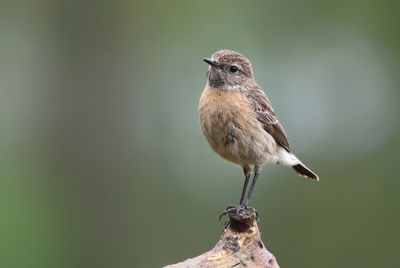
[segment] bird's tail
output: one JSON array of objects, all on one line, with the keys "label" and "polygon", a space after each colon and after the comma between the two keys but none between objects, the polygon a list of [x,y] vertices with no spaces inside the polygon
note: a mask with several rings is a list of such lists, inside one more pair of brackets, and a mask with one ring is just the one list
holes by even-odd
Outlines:
[{"label": "bird's tail", "polygon": [[285,149],[281,147],[278,151],[279,162],[286,166],[289,166],[293,168],[299,175],[313,179],[319,181],[319,178],[317,174],[316,174],[299,160],[293,153],[289,152]]},{"label": "bird's tail", "polygon": [[313,179],[317,181],[319,181],[319,176],[306,166],[302,163],[300,161],[300,163],[293,165],[292,166],[292,167],[299,175]]}]

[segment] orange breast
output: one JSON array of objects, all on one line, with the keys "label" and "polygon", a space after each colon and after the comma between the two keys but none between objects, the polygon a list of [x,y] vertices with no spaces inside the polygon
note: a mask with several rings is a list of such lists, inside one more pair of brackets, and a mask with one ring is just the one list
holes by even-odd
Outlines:
[{"label": "orange breast", "polygon": [[270,144],[269,135],[263,129],[261,124],[257,119],[256,115],[246,97],[243,93],[235,91],[225,91],[206,87],[201,97],[199,105],[200,122],[202,130],[212,148],[220,155],[224,158],[238,164],[254,164],[258,162],[262,162],[262,159],[268,149]]}]

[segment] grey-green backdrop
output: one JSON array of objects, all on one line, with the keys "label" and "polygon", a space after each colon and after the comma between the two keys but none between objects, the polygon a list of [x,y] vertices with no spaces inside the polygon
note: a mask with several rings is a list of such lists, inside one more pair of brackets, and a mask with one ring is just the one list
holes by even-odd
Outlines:
[{"label": "grey-green backdrop", "polygon": [[200,60],[219,49],[228,48],[242,52],[252,61],[258,83],[267,91],[295,152],[321,176],[319,183],[303,179],[287,168],[267,165],[257,185],[252,203],[260,212],[260,227],[268,247],[276,256],[282,267],[399,267],[399,209],[400,197],[399,160],[400,48],[398,4],[394,1],[75,1],[2,1],[0,12],[0,267],[158,267],[196,255],[209,249],[216,243],[223,228],[217,216],[228,205],[238,202],[243,180],[240,168],[225,161],[211,151],[199,127],[197,105],[205,80],[206,65]]}]

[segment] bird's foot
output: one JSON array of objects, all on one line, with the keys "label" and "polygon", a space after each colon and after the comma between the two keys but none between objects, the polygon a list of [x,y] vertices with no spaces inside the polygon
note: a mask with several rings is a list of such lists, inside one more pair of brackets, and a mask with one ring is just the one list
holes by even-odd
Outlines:
[{"label": "bird's foot", "polygon": [[219,219],[220,221],[223,216],[227,215],[230,217],[240,218],[240,214],[241,216],[248,208],[247,203],[242,203],[242,204],[234,206],[232,205],[227,207],[224,211],[219,217]]},{"label": "bird's foot", "polygon": [[254,208],[248,207],[247,203],[244,203],[239,205],[233,206],[228,206],[222,214],[220,215],[219,219],[220,221],[223,216],[228,215],[227,219],[224,223],[224,228],[227,228],[229,224],[231,221],[240,222],[246,222],[252,219],[258,220],[258,213]]},{"label": "bird's foot", "polygon": [[232,205],[227,207],[224,211],[219,217],[219,220],[221,220],[223,216],[227,215],[230,217],[228,218],[233,218],[238,220],[249,217],[251,214],[255,214],[255,218],[258,219],[258,213],[254,208],[248,207],[248,206],[247,202],[242,203],[242,204],[234,206]]}]

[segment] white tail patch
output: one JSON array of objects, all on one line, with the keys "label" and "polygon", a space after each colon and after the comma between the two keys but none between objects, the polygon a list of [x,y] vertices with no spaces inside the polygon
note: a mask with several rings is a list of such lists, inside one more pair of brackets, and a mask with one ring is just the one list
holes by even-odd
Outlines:
[{"label": "white tail patch", "polygon": [[284,148],[280,147],[278,150],[278,156],[280,164],[281,164],[288,166],[292,166],[301,163],[299,159],[293,154],[286,151]]}]

